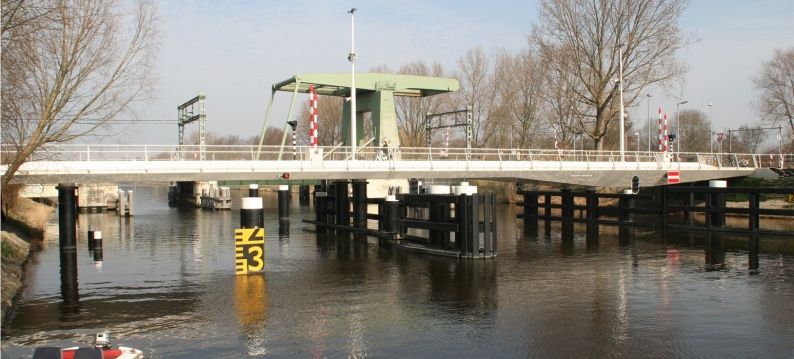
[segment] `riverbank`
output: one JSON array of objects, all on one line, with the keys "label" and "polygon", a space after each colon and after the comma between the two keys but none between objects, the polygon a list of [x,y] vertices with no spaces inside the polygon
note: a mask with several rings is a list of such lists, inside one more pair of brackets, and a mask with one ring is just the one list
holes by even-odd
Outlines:
[{"label": "riverbank", "polygon": [[25,266],[32,251],[40,249],[46,234],[47,222],[54,211],[54,207],[32,201],[26,198],[16,198],[10,203],[3,219],[1,238],[2,252],[1,264],[2,272],[0,299],[1,304],[0,317],[0,322],[5,322],[6,314],[11,307],[24,282]]}]

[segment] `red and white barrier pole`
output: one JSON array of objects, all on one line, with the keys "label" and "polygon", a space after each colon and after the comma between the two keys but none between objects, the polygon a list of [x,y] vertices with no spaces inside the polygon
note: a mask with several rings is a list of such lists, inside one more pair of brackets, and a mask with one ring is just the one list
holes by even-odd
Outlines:
[{"label": "red and white barrier pole", "polygon": [[316,149],[318,145],[318,135],[319,137],[318,128],[318,96],[315,91],[314,85],[310,85],[309,89],[310,97],[310,130],[309,134],[310,138],[310,146],[314,149]]}]

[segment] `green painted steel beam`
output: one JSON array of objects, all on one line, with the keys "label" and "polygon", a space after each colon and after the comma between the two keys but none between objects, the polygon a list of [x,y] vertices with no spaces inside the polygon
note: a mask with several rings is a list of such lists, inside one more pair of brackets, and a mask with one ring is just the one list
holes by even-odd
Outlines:
[{"label": "green painted steel beam", "polygon": [[[456,91],[460,88],[457,79],[396,74],[374,73],[356,73],[356,95],[384,91],[391,92],[396,96],[403,96],[422,97]],[[309,73],[305,74],[298,74],[288,79],[275,84],[272,87],[274,91],[294,92],[296,88],[298,93],[308,93],[310,85],[314,85],[316,92],[320,95],[338,96],[345,97],[350,96],[350,73]]]}]

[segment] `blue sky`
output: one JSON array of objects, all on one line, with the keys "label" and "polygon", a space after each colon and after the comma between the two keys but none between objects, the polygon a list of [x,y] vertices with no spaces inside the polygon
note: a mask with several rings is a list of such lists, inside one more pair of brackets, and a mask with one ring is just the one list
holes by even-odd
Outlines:
[{"label": "blue sky", "polygon": [[[453,70],[458,58],[471,48],[481,46],[487,51],[503,48],[517,50],[523,47],[533,24],[537,19],[537,3],[533,1],[430,1],[408,0],[360,1],[169,1],[159,2],[162,35],[157,72],[159,80],[153,102],[137,107],[138,118],[150,120],[176,120],[176,105],[193,97],[200,91],[207,94],[208,130],[220,134],[257,135],[261,129],[272,84],[303,72],[346,72],[350,70],[346,58],[350,45],[350,19],[346,11],[357,6],[356,29],[357,71],[365,71],[374,66],[384,64],[394,69],[411,61],[441,62],[447,70]],[[751,106],[756,93],[751,82],[762,62],[770,58],[774,49],[794,47],[794,0],[724,1],[694,0],[680,22],[684,29],[701,38],[678,55],[690,66],[684,87],[670,91],[652,89],[651,109],[661,106],[671,115],[675,110],[675,103],[683,99],[690,101],[684,107],[707,110],[706,103],[713,103],[714,129],[757,123],[757,116]],[[102,142],[140,144],[176,144],[178,127],[174,123],[136,126],[121,136],[106,138]],[[283,94],[273,109],[271,123],[284,123],[287,110],[288,95]],[[645,118],[645,101],[634,109],[640,118]],[[197,131],[197,126],[189,126],[186,132]]]}]

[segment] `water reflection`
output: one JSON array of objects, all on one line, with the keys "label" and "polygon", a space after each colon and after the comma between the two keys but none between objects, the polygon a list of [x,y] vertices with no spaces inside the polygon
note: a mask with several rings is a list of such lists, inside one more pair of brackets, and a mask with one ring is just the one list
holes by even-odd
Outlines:
[{"label": "water reflection", "polygon": [[[109,214],[92,214],[80,219],[104,231],[102,271],[82,248],[76,266],[78,276],[59,278],[57,245],[37,254],[30,265],[31,283],[23,294],[15,317],[3,333],[3,354],[13,357],[25,356],[25,346],[48,344],[84,336],[97,328],[108,329],[120,338],[119,342],[146,349],[148,357],[350,357],[367,356],[408,357],[682,357],[727,356],[751,353],[766,357],[784,357],[790,353],[794,317],[787,299],[794,295],[792,247],[784,242],[759,239],[756,275],[746,275],[753,258],[747,237],[724,235],[720,241],[701,232],[663,233],[648,229],[538,222],[535,231],[526,232],[510,206],[499,207],[499,252],[496,259],[480,261],[450,259],[405,252],[370,238],[347,234],[318,234],[305,231],[299,218],[314,218],[313,210],[293,207],[288,236],[280,235],[275,200],[266,211],[266,273],[245,276],[233,276],[233,230],[240,220],[237,211],[213,212],[167,207],[165,190],[137,191],[137,216],[128,221]],[[78,309],[71,319],[63,317],[65,307]],[[711,261],[723,270],[710,271]],[[83,230],[78,246],[85,245]]]},{"label": "water reflection", "polygon": [[267,290],[267,282],[265,273],[255,273],[247,275],[238,275],[235,277],[234,300],[235,314],[239,325],[239,330],[248,355],[262,355],[267,353],[267,349],[263,340],[267,335],[266,319],[268,314],[269,302]]},{"label": "water reflection", "polygon": [[61,294],[62,302],[61,306],[62,320],[73,320],[79,312],[79,295],[78,282],[77,259],[77,254],[75,250],[68,250],[60,252],[60,272]]},{"label": "water reflection", "polygon": [[706,271],[710,271],[721,270],[725,268],[726,243],[722,233],[708,233],[704,244],[705,260],[705,267]]}]

